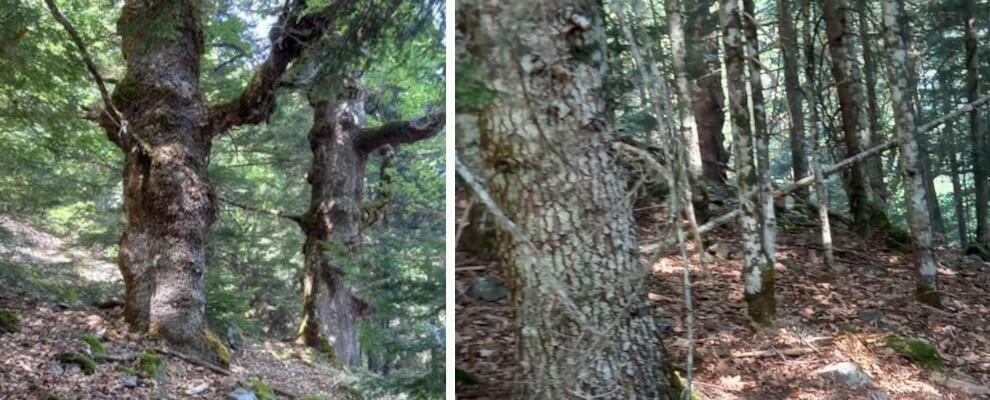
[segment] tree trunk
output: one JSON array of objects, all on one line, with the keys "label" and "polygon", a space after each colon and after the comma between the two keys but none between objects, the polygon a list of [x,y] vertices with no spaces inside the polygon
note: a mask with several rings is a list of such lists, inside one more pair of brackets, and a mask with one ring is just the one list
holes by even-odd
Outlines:
[{"label": "tree trunk", "polygon": [[[209,331],[205,316],[205,296],[203,278],[205,267],[205,244],[208,229],[214,218],[215,206],[207,181],[207,159],[210,149],[209,135],[205,129],[208,113],[199,89],[199,70],[203,44],[200,6],[188,1],[153,4],[132,0],[125,4],[119,24],[127,70],[126,74],[114,91],[113,100],[127,124],[123,135],[110,131],[111,137],[119,135],[117,142],[126,153],[123,176],[125,224],[118,263],[126,286],[125,317],[135,328],[166,340],[180,351],[217,363],[226,364],[226,349]],[[142,29],[153,25],[157,29]]]},{"label": "tree trunk", "polygon": [[712,0],[682,0],[686,11],[684,29],[689,39],[685,43],[686,68],[692,92],[693,115],[695,119],[704,177],[714,182],[726,183],[726,170],[729,160],[729,154],[724,148],[722,131],[725,117],[723,108],[724,102],[719,62],[715,61],[719,50],[717,35],[713,35],[717,28],[717,19],[710,11]]},{"label": "tree trunk", "polygon": [[[728,94],[730,109],[737,188],[740,204],[740,226],[744,245],[745,261],[743,277],[744,281],[744,295],[748,305],[749,316],[758,324],[771,324],[775,313],[773,256],[767,254],[764,240],[762,204],[764,198],[756,162],[753,156],[754,135],[750,127],[749,110],[747,106],[746,69],[746,53],[742,39],[742,13],[738,0],[721,0],[721,22],[724,44],[724,53],[727,76],[736,78],[729,80]],[[760,194],[751,197],[750,192],[755,190]]]},{"label": "tree trunk", "polygon": [[[457,8],[458,35],[467,43],[467,59],[458,61],[479,67],[489,88],[497,87],[500,94],[479,112],[483,163],[481,174],[488,176],[493,201],[515,225],[500,224],[498,255],[510,272],[517,323],[519,356],[522,367],[518,398],[538,399],[588,397],[607,399],[672,399],[670,372],[659,332],[642,282],[650,273],[639,263],[631,205],[626,197],[623,173],[609,149],[614,138],[605,121],[604,78],[606,74],[605,36],[601,4],[588,0],[569,0],[551,7],[534,7],[530,2],[462,1]],[[519,59],[535,62],[532,69]]]},{"label": "tree trunk", "polygon": [[313,159],[307,179],[311,187],[310,207],[302,219],[302,226],[306,235],[304,247],[303,303],[304,307],[303,321],[300,330],[302,342],[327,353],[337,360],[351,367],[361,365],[361,356],[357,327],[367,308],[367,304],[343,281],[346,264],[357,262],[362,242],[361,229],[362,216],[361,205],[367,154],[356,149],[355,143],[366,118],[364,111],[364,94],[359,91],[349,98],[336,101],[317,101],[313,103],[314,121],[309,136]]},{"label": "tree trunk", "polygon": [[837,266],[834,257],[833,244],[829,214],[829,197],[828,190],[825,184],[825,177],[822,167],[821,147],[824,131],[818,111],[818,93],[814,86],[816,69],[814,45],[812,40],[811,23],[811,0],[803,0],[801,16],[804,30],[802,33],[805,46],[805,64],[804,68],[805,82],[804,90],[809,106],[809,125],[813,131],[812,138],[812,165],[815,182],[815,189],[818,205],[818,214],[821,226],[820,237],[824,255],[824,262],[827,269],[834,272]]},{"label": "tree trunk", "polygon": [[[857,0],[858,14],[859,36],[862,47],[863,58],[864,80],[867,98],[867,114],[870,130],[870,145],[883,142],[882,130],[876,89],[877,83],[877,66],[868,24],[869,8],[866,0]],[[867,161],[866,166],[870,180],[870,184],[876,200],[880,205],[885,205],[885,200],[889,195],[884,179],[885,174],[882,165],[882,157],[876,157]]]},{"label": "tree trunk", "polygon": [[[978,109],[974,108],[970,113],[970,132],[972,139],[972,152],[974,175],[976,222],[976,241],[985,246],[990,246],[990,155],[990,142],[985,125],[980,118]],[[973,0],[967,0],[964,16],[965,36],[965,49],[967,93],[968,101],[973,101],[980,96],[981,87],[979,77],[979,59],[978,38],[976,28],[976,7]]]},{"label": "tree trunk", "polygon": [[677,111],[680,122],[679,126],[686,153],[687,167],[692,185],[703,175],[701,151],[699,146],[698,131],[693,111],[694,107],[690,84],[686,68],[685,34],[682,23],[682,13],[679,0],[665,0],[669,35],[670,39],[672,56],[672,63],[675,76],[675,86],[677,97]]},{"label": "tree trunk", "polygon": [[917,270],[917,296],[920,301],[933,305],[939,305],[940,301],[936,283],[937,265],[934,257],[933,244],[932,222],[926,200],[925,174],[922,169],[918,145],[916,139],[919,132],[916,125],[909,78],[911,74],[908,49],[901,33],[902,29],[899,0],[886,0],[882,2],[887,79],[890,89],[901,156],[900,167],[902,172],[906,194],[909,226],[912,237],[911,243]]},{"label": "tree trunk", "polygon": [[[851,34],[847,20],[847,6],[844,0],[823,0],[823,10],[830,54],[831,70],[837,91],[842,120],[842,127],[846,150],[846,157],[852,156],[862,151],[870,138],[868,120],[865,111],[865,95],[852,51]],[[872,190],[868,187],[869,178],[866,165],[859,164],[852,167],[846,185],[847,194],[849,198],[850,210],[857,225],[868,228],[874,228],[886,223],[877,221],[874,217],[882,217],[886,220],[884,211],[874,205]]]},{"label": "tree trunk", "polygon": [[[786,93],[786,102],[788,113],[790,119],[789,136],[792,164],[792,175],[794,182],[806,176],[808,171],[804,143],[804,114],[802,106],[802,97],[798,71],[797,38],[792,17],[779,17],[779,44],[783,60],[784,77]],[[791,0],[778,0],[778,16],[792,16]],[[807,197],[808,193],[807,189],[799,189],[796,194],[803,197]]]},{"label": "tree trunk", "polygon": [[134,329],[165,339],[176,350],[224,366],[230,361],[227,349],[208,328],[205,315],[204,273],[206,236],[215,214],[216,205],[207,181],[207,168],[212,139],[234,126],[264,122],[275,108],[275,91],[287,66],[301,54],[303,49],[322,36],[334,13],[349,9],[346,0],[325,9],[310,10],[302,0],[288,1],[271,33],[273,47],[239,97],[218,105],[207,105],[199,87],[200,67],[204,46],[202,4],[188,0],[160,2],[144,0],[126,0],[118,25],[127,72],[117,85],[99,121],[108,137],[125,152],[123,179],[125,223],[118,262],[125,282],[125,317]]}]

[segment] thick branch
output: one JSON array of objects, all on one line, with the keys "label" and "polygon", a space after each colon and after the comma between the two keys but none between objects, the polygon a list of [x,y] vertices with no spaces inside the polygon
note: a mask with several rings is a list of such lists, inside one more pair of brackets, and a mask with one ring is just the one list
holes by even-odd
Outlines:
[{"label": "thick branch", "polygon": [[[870,148],[851,157],[845,159],[827,168],[822,171],[824,177],[832,175],[859,162],[893,148],[898,145],[897,140],[890,140]],[[975,108],[990,102],[990,96],[985,96],[973,102],[962,105],[952,112],[919,127],[919,133],[923,133],[933,129],[943,124],[950,119],[958,117],[970,111]],[[711,220],[699,227],[699,231],[703,233],[733,220],[739,213],[739,208]],[[779,189],[774,192],[774,196],[782,196],[802,187],[811,185],[814,181],[814,176],[807,176]]]},{"label": "thick branch", "polygon": [[445,127],[445,113],[438,113],[414,120],[391,122],[379,127],[364,130],[355,141],[355,148],[365,153],[369,153],[385,145],[394,145],[417,142],[435,136]]},{"label": "thick branch", "polygon": [[306,0],[290,0],[283,9],[269,34],[271,45],[269,56],[257,69],[240,96],[228,102],[211,106],[210,110],[208,134],[213,135],[221,134],[232,127],[247,124],[256,124],[267,121],[275,109],[276,93],[281,78],[291,63],[299,58],[305,49],[318,43],[337,15],[350,9],[353,4],[351,0],[338,1],[317,12],[308,11]]}]

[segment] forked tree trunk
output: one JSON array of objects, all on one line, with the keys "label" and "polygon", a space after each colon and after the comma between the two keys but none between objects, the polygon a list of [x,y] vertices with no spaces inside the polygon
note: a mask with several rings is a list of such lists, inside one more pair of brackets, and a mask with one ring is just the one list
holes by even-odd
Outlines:
[{"label": "forked tree trunk", "polygon": [[940,301],[936,283],[937,265],[934,257],[932,223],[926,198],[925,174],[922,169],[918,145],[916,139],[918,132],[916,124],[909,77],[911,72],[908,49],[901,33],[901,8],[898,0],[884,0],[882,4],[887,78],[889,84],[901,156],[900,165],[905,187],[909,226],[912,237],[911,243],[917,270],[917,296],[920,301],[934,305],[939,305]]},{"label": "forked tree trunk", "polygon": [[[301,54],[303,48],[320,38],[332,18],[325,10],[309,10],[302,0],[287,3],[272,31],[273,47],[241,95],[227,103],[207,105],[199,86],[201,58],[204,50],[203,5],[191,0],[165,2],[145,0],[126,0],[118,26],[127,72],[116,87],[101,122],[109,138],[126,153],[123,176],[125,224],[118,264],[125,281],[125,318],[135,329],[165,340],[177,350],[211,362],[226,365],[229,361],[226,348],[208,328],[205,315],[204,271],[206,266],[204,252],[208,229],[214,218],[216,205],[207,181],[207,164],[213,138],[236,125],[264,122],[274,109],[275,89],[286,67]],[[347,0],[335,3],[334,13],[347,10]]]},{"label": "forked tree trunk", "polygon": [[652,315],[642,280],[648,278],[648,270],[639,264],[631,205],[626,197],[623,174],[610,149],[614,137],[606,125],[604,79],[607,71],[602,6],[592,0],[567,0],[546,8],[522,1],[462,0],[457,7],[458,36],[466,43],[467,57],[458,62],[479,68],[487,86],[499,92],[479,113],[483,163],[481,174],[487,176],[494,201],[518,230],[500,225],[498,255],[510,273],[513,288],[512,301],[516,316],[521,374],[517,398],[536,399],[596,398],[601,399],[672,399],[671,380],[660,333]]},{"label": "forked tree trunk", "polygon": [[[740,206],[740,229],[743,237],[744,255],[744,296],[747,302],[749,316],[758,324],[771,324],[775,313],[774,282],[774,269],[771,255],[767,254],[764,239],[762,206],[764,194],[759,186],[760,180],[754,153],[754,136],[751,126],[747,104],[746,69],[746,53],[743,42],[742,11],[738,0],[721,0],[721,22],[727,76],[735,78],[729,80],[728,93],[733,140],[734,162]],[[759,195],[749,195],[754,189]]]},{"label": "forked tree trunk", "polygon": [[[832,72],[838,97],[842,120],[842,127],[846,150],[846,157],[852,156],[862,151],[868,143],[870,126],[865,111],[866,100],[861,78],[852,50],[852,36],[847,19],[849,11],[845,0],[823,0],[823,7]],[[868,228],[874,228],[885,223],[885,212],[874,204],[872,191],[869,185],[869,176],[865,164],[858,164],[851,167],[846,187],[851,212],[857,225]],[[877,221],[878,217],[882,217],[883,222]]]},{"label": "forked tree trunk", "polygon": [[303,248],[305,264],[302,283],[303,291],[303,319],[300,329],[300,341],[332,356],[337,360],[352,367],[361,365],[362,357],[358,332],[360,321],[368,311],[368,305],[344,280],[347,266],[359,267],[362,238],[362,207],[365,172],[368,156],[382,146],[413,142],[434,136],[443,128],[443,113],[419,120],[388,123],[379,128],[365,129],[366,115],[364,111],[366,95],[363,89],[349,88],[350,95],[346,99],[313,101],[314,119],[309,138],[313,159],[307,179],[312,188],[310,206],[299,222],[307,238]]}]

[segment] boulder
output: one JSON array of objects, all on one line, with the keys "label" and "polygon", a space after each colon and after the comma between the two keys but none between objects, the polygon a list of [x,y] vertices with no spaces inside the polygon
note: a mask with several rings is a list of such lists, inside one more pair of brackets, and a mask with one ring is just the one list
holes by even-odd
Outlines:
[{"label": "boulder", "polygon": [[870,376],[866,374],[858,364],[853,362],[840,362],[829,365],[820,369],[815,372],[822,378],[833,381],[839,384],[850,387],[859,387],[873,384]]},{"label": "boulder", "polygon": [[243,388],[238,388],[233,391],[229,393],[226,398],[228,400],[258,400],[258,399],[255,393],[247,389]]},{"label": "boulder", "polygon": [[468,291],[469,296],[478,300],[492,302],[504,299],[508,296],[508,289],[498,281],[494,279],[486,277],[480,277],[471,286]]}]

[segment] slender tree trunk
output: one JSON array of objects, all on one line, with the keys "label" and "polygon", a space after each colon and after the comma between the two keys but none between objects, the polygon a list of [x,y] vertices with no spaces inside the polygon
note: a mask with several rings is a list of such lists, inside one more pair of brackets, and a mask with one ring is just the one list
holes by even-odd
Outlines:
[{"label": "slender tree trunk", "polygon": [[818,111],[818,95],[815,89],[815,57],[814,44],[811,38],[811,5],[810,0],[805,0],[802,5],[801,15],[804,28],[803,39],[805,46],[805,66],[804,70],[805,80],[804,91],[809,107],[809,125],[813,132],[812,165],[815,182],[815,189],[818,205],[818,214],[821,226],[820,237],[824,255],[825,267],[834,272],[837,266],[835,262],[829,215],[829,196],[822,169],[821,145],[824,131]]},{"label": "slender tree trunk", "polygon": [[918,130],[916,124],[909,77],[911,73],[908,48],[900,33],[903,28],[899,0],[884,0],[882,4],[887,78],[889,84],[901,157],[900,165],[903,177],[907,201],[908,221],[912,237],[912,248],[917,271],[917,293],[919,301],[938,306],[940,301],[936,283],[937,266],[933,250],[932,222],[926,200],[925,174],[922,169],[917,141]]},{"label": "slender tree trunk", "polygon": [[723,108],[724,102],[719,62],[709,60],[716,59],[719,52],[718,36],[714,34],[717,29],[717,19],[710,11],[712,0],[682,0],[686,11],[684,28],[688,39],[685,43],[686,68],[693,97],[692,101],[704,176],[713,182],[726,183],[726,167],[729,161],[729,155],[724,146],[724,137],[722,131],[725,117]]},{"label": "slender tree trunk", "polygon": [[[846,149],[846,157],[852,156],[862,151],[869,140],[869,125],[865,110],[865,95],[852,50],[852,37],[847,20],[847,5],[844,0],[824,0],[822,4],[830,53],[832,75],[835,80],[842,120],[842,127]],[[885,215],[883,210],[874,205],[872,191],[868,185],[869,179],[866,166],[862,164],[852,166],[846,186],[851,212],[857,225],[869,228],[874,228],[885,223],[876,221],[875,218]]]},{"label": "slender tree trunk", "polygon": [[[792,164],[792,172],[793,180],[798,180],[807,175],[808,171],[805,151],[804,114],[802,106],[802,97],[798,71],[797,37],[792,16],[791,0],[778,0],[778,9],[779,45],[783,60],[784,77],[786,93],[786,101],[788,113],[790,119],[789,136]],[[808,192],[805,188],[796,192],[799,196],[807,197]]]},{"label": "slender tree trunk", "polygon": [[[762,324],[771,324],[775,313],[774,284],[774,269],[771,255],[767,255],[763,234],[763,221],[765,216],[761,211],[764,194],[759,185],[761,181],[753,153],[754,135],[750,125],[749,110],[747,106],[746,67],[746,52],[743,41],[742,14],[738,0],[721,0],[721,21],[725,61],[727,76],[737,78],[729,80],[728,92],[735,159],[734,163],[737,179],[737,188],[740,204],[740,223],[744,246],[745,260],[743,277],[744,281],[744,295],[748,305],[749,316],[756,322]],[[753,196],[748,194],[755,189],[760,194]]]},{"label": "slender tree trunk", "polygon": [[[571,0],[545,7],[528,2],[460,1],[457,16],[458,30],[468,49],[467,59],[459,61],[479,66],[488,86],[498,83],[499,95],[479,112],[483,165],[494,202],[514,224],[515,230],[502,221],[497,255],[510,271],[522,369],[518,398],[547,399],[590,397],[605,399],[673,399],[668,366],[659,331],[644,300],[647,271],[639,264],[631,206],[626,198],[623,174],[610,150],[613,137],[605,122],[604,78],[606,73],[605,37],[601,4],[587,0]],[[543,68],[528,69],[520,59],[544,62],[554,73],[545,73]]]},{"label": "slender tree trunk", "polygon": [[[943,153],[948,161],[950,171],[950,176],[953,187],[953,199],[957,229],[960,247],[964,249],[968,246],[969,239],[967,219],[968,219],[968,212],[964,200],[964,189],[961,182],[959,163],[957,159],[957,145],[954,139],[953,143],[946,143]],[[947,124],[945,131],[954,138],[955,136],[951,124]]]},{"label": "slender tree trunk", "polygon": [[[985,124],[980,118],[978,109],[974,108],[970,113],[970,132],[972,139],[972,152],[974,175],[976,222],[976,241],[985,246],[990,246],[990,154],[990,142]],[[981,89],[979,73],[979,56],[978,41],[976,29],[976,7],[973,0],[967,0],[964,16],[967,95],[969,102],[979,98]]]},{"label": "slender tree trunk", "polygon": [[692,185],[701,177],[703,172],[701,152],[699,145],[698,131],[694,115],[694,107],[689,79],[686,68],[685,32],[682,23],[682,13],[679,0],[666,0],[666,10],[672,57],[672,63],[675,76],[675,87],[677,95],[677,111],[680,122],[679,126],[686,153],[687,168]]},{"label": "slender tree trunk", "polygon": [[[880,124],[880,112],[876,90],[877,82],[877,63],[872,44],[874,39],[870,38],[870,32],[868,18],[870,11],[866,0],[856,0],[858,8],[859,39],[862,46],[863,60],[864,80],[867,98],[867,113],[870,130],[870,145],[884,142],[882,126]],[[881,156],[869,160],[866,165],[870,180],[870,184],[876,200],[880,205],[885,205],[885,199],[890,195],[885,182]]]}]

